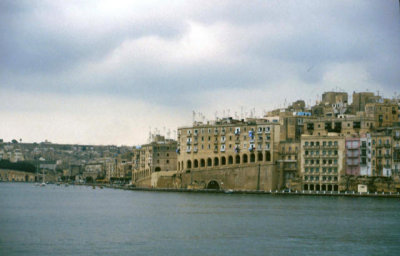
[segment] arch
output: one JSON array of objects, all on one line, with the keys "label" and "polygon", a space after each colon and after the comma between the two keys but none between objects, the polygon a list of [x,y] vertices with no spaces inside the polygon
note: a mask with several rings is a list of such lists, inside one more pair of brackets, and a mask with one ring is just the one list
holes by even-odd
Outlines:
[{"label": "arch", "polygon": [[198,168],[198,161],[196,158],[194,161],[194,168]]},{"label": "arch", "polygon": [[310,184],[309,187],[310,190],[314,191],[314,184]]},{"label": "arch", "polygon": [[208,158],[207,161],[207,166],[212,166],[212,162],[211,158]]},{"label": "arch", "polygon": [[219,159],[220,158],[216,157],[214,159],[214,166],[218,166],[219,164]]},{"label": "arch", "polygon": [[260,161],[258,162],[263,161],[263,156],[262,152],[259,152],[258,154],[257,161]]},{"label": "arch", "polygon": [[188,169],[192,168],[192,164],[191,160],[187,160],[187,169]]},{"label": "arch", "polygon": [[334,185],[333,188],[333,190],[337,192],[338,190],[338,185]]},{"label": "arch", "polygon": [[320,191],[320,185],[318,183],[316,186],[316,190],[319,191]]},{"label": "arch", "polygon": [[225,156],[222,156],[221,159],[221,165],[226,165],[226,160]]},{"label": "arch", "polygon": [[303,188],[304,190],[308,190],[308,184],[304,184]]},{"label": "arch", "polygon": [[228,164],[233,164],[233,158],[234,157],[230,156],[228,158]]},{"label": "arch", "polygon": [[247,154],[243,154],[243,158],[242,159],[243,163],[247,163],[248,162],[248,158]]},{"label": "arch", "polygon": [[236,155],[235,159],[236,157],[235,162],[236,164],[240,164],[240,155]]},{"label": "arch", "polygon": [[200,161],[200,167],[205,167],[205,161],[206,160],[202,159]]},{"label": "arch", "polygon": [[328,185],[328,191],[332,191],[332,185]]},{"label": "arch", "polygon": [[178,170],[180,170],[180,162],[178,160]]},{"label": "arch", "polygon": [[322,191],[326,191],[326,185],[324,183],[322,186]]},{"label": "arch", "polygon": [[250,156],[250,162],[255,162],[255,160],[256,158],[254,153],[251,153]]},{"label": "arch", "polygon": [[218,190],[220,189],[220,187],[217,181],[213,180],[212,180],[208,183],[207,188],[207,189],[211,189]]},{"label": "arch", "polygon": [[161,170],[161,168],[159,167],[155,167],[155,172],[160,172]]},{"label": "arch", "polygon": [[268,151],[266,151],[266,154],[265,161],[271,161],[271,153]]},{"label": "arch", "polygon": [[181,170],[184,170],[184,162],[182,160],[181,165]]}]

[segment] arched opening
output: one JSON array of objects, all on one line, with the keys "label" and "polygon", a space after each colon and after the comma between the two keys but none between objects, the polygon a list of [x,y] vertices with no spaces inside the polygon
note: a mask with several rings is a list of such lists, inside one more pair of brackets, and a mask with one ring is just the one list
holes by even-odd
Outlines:
[{"label": "arched opening", "polygon": [[198,161],[196,158],[194,161],[194,168],[198,168]]},{"label": "arched opening", "polygon": [[209,182],[207,186],[207,189],[211,189],[218,190],[220,189],[220,187],[217,181],[212,180],[212,181]]},{"label": "arched opening", "polygon": [[212,166],[212,162],[211,158],[208,158],[207,161],[207,166]]},{"label": "arched opening", "polygon": [[182,160],[181,165],[181,169],[184,170],[184,162]]},{"label": "arched opening", "polygon": [[304,184],[303,188],[304,190],[308,190],[308,184]]},{"label": "arched opening", "polygon": [[318,183],[316,186],[316,190],[319,191],[320,191],[320,185]]},{"label": "arched opening", "polygon": [[233,164],[233,158],[234,157],[230,156],[228,158],[228,164]]},{"label": "arched opening", "polygon": [[219,165],[219,161],[218,157],[215,157],[214,160],[214,166],[218,166]]},{"label": "arched opening", "polygon": [[255,162],[255,155],[256,154],[252,153],[250,155],[250,162]]},{"label": "arched opening", "polygon": [[326,191],[326,185],[324,185],[326,184],[322,185],[322,191]]},{"label": "arched opening", "polygon": [[161,168],[159,167],[155,167],[155,172],[160,172],[161,170]]},{"label": "arched opening", "polygon": [[336,191],[337,193],[338,189],[338,185],[334,185],[334,191]]},{"label": "arched opening", "polygon": [[205,160],[203,159],[200,160],[200,165],[201,167],[205,167]]},{"label": "arched opening", "polygon": [[180,168],[180,162],[178,160],[178,170],[182,170]]},{"label": "arched opening", "polygon": [[221,157],[221,165],[226,165],[226,159],[223,155],[223,157]]},{"label": "arched opening", "polygon": [[271,161],[271,155],[269,151],[266,151],[266,154],[265,161]]},{"label": "arched opening", "polygon": [[25,177],[25,182],[28,182],[29,180],[29,176],[27,174]]},{"label": "arched opening", "polygon": [[309,189],[313,191],[314,189],[314,184],[310,184]]},{"label": "arched opening", "polygon": [[332,191],[332,185],[328,185],[328,191]]},{"label": "arched opening", "polygon": [[260,151],[258,154],[258,161],[263,161],[263,155]]},{"label": "arched opening", "polygon": [[192,167],[192,165],[191,160],[187,160],[187,169],[193,168]]},{"label": "arched opening", "polygon": [[235,162],[236,164],[240,164],[240,157],[241,156],[237,155],[236,155],[235,159],[236,157]]},{"label": "arched opening", "polygon": [[244,154],[243,157],[243,163],[247,163],[248,162],[248,158],[247,154]]}]

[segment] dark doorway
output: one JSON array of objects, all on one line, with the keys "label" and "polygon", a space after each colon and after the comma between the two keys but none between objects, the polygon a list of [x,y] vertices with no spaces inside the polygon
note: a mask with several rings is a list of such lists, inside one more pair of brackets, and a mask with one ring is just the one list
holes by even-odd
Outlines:
[{"label": "dark doorway", "polygon": [[220,187],[217,181],[212,180],[212,181],[209,182],[207,186],[207,189],[211,189],[218,190],[220,189]]}]

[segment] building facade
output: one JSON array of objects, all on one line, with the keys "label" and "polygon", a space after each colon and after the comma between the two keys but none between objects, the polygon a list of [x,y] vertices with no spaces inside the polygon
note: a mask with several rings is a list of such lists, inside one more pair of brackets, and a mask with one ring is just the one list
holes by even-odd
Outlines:
[{"label": "building facade", "polygon": [[341,175],[344,175],[344,163],[345,141],[344,137],[334,133],[321,136],[303,135],[301,139],[301,175],[303,183],[303,190],[320,191],[339,191],[339,186]]}]

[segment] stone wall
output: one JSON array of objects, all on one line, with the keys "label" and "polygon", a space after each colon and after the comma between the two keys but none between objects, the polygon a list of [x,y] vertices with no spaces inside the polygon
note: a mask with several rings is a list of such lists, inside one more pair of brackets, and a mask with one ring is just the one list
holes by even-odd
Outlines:
[{"label": "stone wall", "polygon": [[202,189],[213,188],[227,190],[225,189],[242,190],[262,190],[266,191],[278,189],[278,183],[279,175],[273,164],[250,164],[246,166],[226,167],[215,169],[216,168],[200,170],[191,170],[176,176],[175,186],[181,186],[177,188],[198,189]]},{"label": "stone wall", "polygon": [[149,176],[150,177],[146,177],[135,182],[134,184],[136,187],[151,188],[151,177]]},{"label": "stone wall", "polygon": [[35,182],[35,174],[27,172],[19,171],[14,170],[0,169],[0,180],[2,181],[6,181],[25,182]]}]

